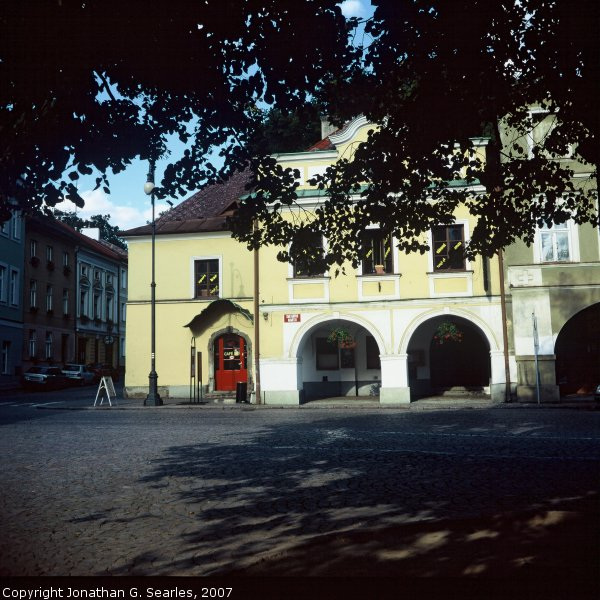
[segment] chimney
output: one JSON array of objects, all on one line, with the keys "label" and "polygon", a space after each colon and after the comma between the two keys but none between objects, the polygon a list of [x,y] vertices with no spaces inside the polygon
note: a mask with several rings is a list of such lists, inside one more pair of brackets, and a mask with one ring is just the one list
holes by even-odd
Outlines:
[{"label": "chimney", "polygon": [[320,117],[321,123],[321,139],[325,139],[332,133],[337,130],[337,127],[333,126],[327,119],[326,117],[322,116]]},{"label": "chimney", "polygon": [[98,228],[81,228],[81,233],[88,237],[97,241],[99,241],[100,237],[100,229]]}]

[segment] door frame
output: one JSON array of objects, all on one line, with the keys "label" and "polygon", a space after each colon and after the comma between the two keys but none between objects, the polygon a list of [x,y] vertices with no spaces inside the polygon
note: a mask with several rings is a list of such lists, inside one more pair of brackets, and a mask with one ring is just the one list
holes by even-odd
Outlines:
[{"label": "door frame", "polygon": [[254,364],[252,343],[247,334],[231,326],[229,326],[213,332],[209,338],[206,351],[208,352],[208,371],[209,375],[208,384],[208,392],[215,392],[215,383],[214,346],[215,342],[220,336],[229,334],[239,336],[243,338],[246,350],[247,360],[247,382],[249,392],[253,387],[253,374]]}]

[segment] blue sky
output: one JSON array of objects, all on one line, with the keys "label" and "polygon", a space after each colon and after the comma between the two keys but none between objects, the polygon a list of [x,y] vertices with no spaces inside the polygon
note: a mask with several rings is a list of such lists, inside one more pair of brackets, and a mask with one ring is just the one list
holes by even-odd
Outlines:
[{"label": "blue sky", "polygon": [[[96,175],[86,178],[82,177],[79,181],[79,190],[86,203],[83,209],[77,209],[75,205],[69,201],[62,202],[56,207],[62,210],[72,211],[76,210],[78,215],[84,219],[96,214],[110,215],[110,223],[122,229],[127,229],[143,225],[151,219],[151,208],[149,198],[142,192],[148,170],[148,163],[136,160],[125,171],[117,175],[109,174],[111,194],[107,195],[102,189],[93,190]],[[346,0],[340,4],[343,13],[347,18],[354,17],[363,18],[371,14],[373,10],[370,4],[370,0]],[[172,154],[170,160],[176,159],[183,150],[181,143],[174,143],[171,148]],[[156,182],[160,181],[164,169],[169,159],[157,164],[156,171]],[[156,206],[157,214],[169,208],[165,201],[157,201]],[[176,205],[193,193],[192,191],[188,196],[170,199]]]}]

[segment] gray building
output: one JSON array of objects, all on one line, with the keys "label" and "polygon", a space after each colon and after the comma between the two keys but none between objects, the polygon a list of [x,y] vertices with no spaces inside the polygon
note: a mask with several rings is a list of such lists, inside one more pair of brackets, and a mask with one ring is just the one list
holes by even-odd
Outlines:
[{"label": "gray building", "polygon": [[18,382],[22,369],[23,321],[23,285],[24,263],[24,229],[23,220],[19,212],[15,212],[9,220],[0,226],[0,390],[15,386]]}]

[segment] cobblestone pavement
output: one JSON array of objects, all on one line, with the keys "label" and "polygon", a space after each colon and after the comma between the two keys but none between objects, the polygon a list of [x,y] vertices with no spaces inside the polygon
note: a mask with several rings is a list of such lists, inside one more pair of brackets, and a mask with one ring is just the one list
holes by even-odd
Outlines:
[{"label": "cobblestone pavement", "polygon": [[562,572],[583,577],[597,563],[599,534],[600,412],[534,409],[409,411],[379,410],[260,410],[250,406],[236,409],[56,410],[6,404],[0,406],[0,470],[1,500],[0,575],[198,575],[235,574],[386,575],[403,574],[434,575],[504,575],[562,568]]}]

